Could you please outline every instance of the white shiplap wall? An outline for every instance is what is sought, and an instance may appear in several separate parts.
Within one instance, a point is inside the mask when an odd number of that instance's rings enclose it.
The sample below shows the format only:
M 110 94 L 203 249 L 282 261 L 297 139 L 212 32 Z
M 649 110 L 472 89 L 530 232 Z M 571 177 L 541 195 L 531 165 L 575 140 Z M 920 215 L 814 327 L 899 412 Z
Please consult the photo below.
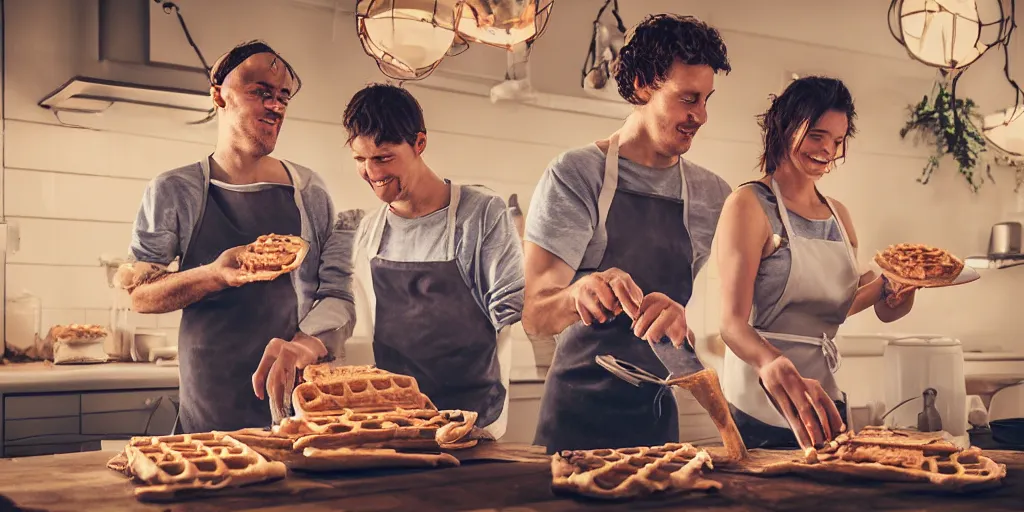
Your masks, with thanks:
M 930 87 L 932 72 L 909 59 L 890 37 L 884 23 L 887 1 L 766 3 L 757 1 L 648 0 L 622 3 L 623 18 L 630 25 L 648 12 L 669 11 L 699 15 L 722 30 L 735 71 L 717 82 L 709 120 L 688 157 L 720 174 L 734 186 L 752 179 L 760 140 L 754 119 L 790 72 L 834 74 L 846 80 L 857 100 L 860 130 L 847 163 L 821 184 L 851 210 L 865 256 L 893 242 L 917 240 L 944 246 L 964 255 L 984 249 L 988 225 L 1000 219 L 1008 199 L 1010 174 L 995 170 L 1000 186 L 988 186 L 977 196 L 970 195 L 952 167 L 945 165 L 927 188 L 914 181 L 929 151 L 898 140 L 907 104 L 919 99 Z M 132 222 L 145 182 L 160 172 L 195 161 L 211 151 L 215 133 L 208 127 L 161 126 L 137 111 L 98 116 L 61 116 L 66 124 L 86 124 L 98 129 L 65 127 L 36 102 L 75 74 L 102 74 L 126 80 L 150 80 L 168 71 L 95 62 L 97 0 L 5 0 L 4 140 L 3 213 L 20 235 L 20 247 L 8 253 L 7 295 L 26 290 L 42 297 L 45 324 L 79 321 L 105 322 L 110 297 L 100 256 L 125 254 Z M 384 80 L 356 42 L 349 3 L 326 0 L 178 0 L 194 37 L 210 60 L 240 41 L 264 37 L 300 71 L 306 86 L 292 104 L 276 154 L 316 169 L 325 178 L 338 208 L 373 207 L 377 201 L 356 176 L 339 121 L 346 101 L 366 82 Z M 438 172 L 453 179 L 487 185 L 504 195 L 519 193 L 525 206 L 546 163 L 561 151 L 603 137 L 619 125 L 606 115 L 573 114 L 514 104 L 492 104 L 487 98 L 425 88 L 437 79 L 422 84 L 408 84 L 425 109 L 430 133 L 426 159 Z M 1024 351 L 1017 336 L 1024 322 L 1011 303 L 1024 273 L 1013 269 L 988 274 L 975 285 L 921 294 L 914 314 L 897 324 L 883 325 L 866 314 L 850 320 L 844 331 L 929 331 L 960 336 L 968 346 Z M 533 79 L 540 91 L 578 95 L 578 68 L 586 52 L 591 22 L 601 0 L 559 0 L 549 28 L 533 50 Z M 987 55 L 964 77 L 962 91 L 977 100 L 987 113 L 1012 102 L 1012 96 L 996 81 L 1002 55 Z M 191 65 L 195 60 L 174 19 L 151 6 L 153 59 Z M 716 332 L 718 320 L 718 282 L 713 260 L 698 280 L 689 318 L 700 335 Z M 442 64 L 441 73 L 501 79 L 505 57 L 496 49 L 476 47 Z M 178 316 L 134 316 L 139 325 L 174 329 Z M 182 80 L 172 85 L 203 89 L 202 79 Z

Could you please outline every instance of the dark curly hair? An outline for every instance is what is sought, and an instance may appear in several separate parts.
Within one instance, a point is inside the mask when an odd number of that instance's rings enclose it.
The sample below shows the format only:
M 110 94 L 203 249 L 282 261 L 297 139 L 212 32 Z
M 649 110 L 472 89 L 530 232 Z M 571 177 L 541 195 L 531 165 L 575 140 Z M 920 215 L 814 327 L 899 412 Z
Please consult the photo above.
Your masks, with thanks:
M 810 76 L 797 79 L 788 85 L 781 95 L 770 95 L 772 103 L 766 112 L 758 116 L 763 138 L 763 151 L 759 159 L 760 168 L 767 174 L 773 174 L 780 163 L 788 158 L 794 135 L 806 121 L 809 130 L 828 111 L 838 111 L 847 115 L 848 127 L 843 143 L 843 157 L 847 146 L 847 139 L 856 133 L 855 124 L 856 114 L 852 95 L 841 79 L 819 76 Z
M 670 14 L 655 14 L 647 17 L 628 32 L 623 46 L 614 65 L 614 75 L 620 96 L 636 106 L 646 102 L 638 96 L 637 89 L 649 86 L 657 88 L 664 82 L 672 64 L 677 60 L 689 65 L 708 65 L 717 73 L 723 71 L 727 74 L 731 69 L 727 54 L 727 49 L 718 31 L 695 17 Z
M 223 85 L 227 75 L 251 56 L 262 53 L 268 53 L 274 55 L 276 59 L 283 63 L 292 80 L 296 81 L 296 89 L 290 93 L 294 97 L 302 87 L 301 79 L 289 63 L 266 43 L 260 40 L 252 40 L 238 45 L 216 61 L 210 71 L 209 78 L 211 85 Z
M 373 137 L 375 144 L 380 145 L 384 143 L 399 144 L 403 142 L 415 145 L 419 133 L 426 133 L 423 111 L 419 103 L 407 90 L 394 85 L 377 83 L 369 85 L 357 92 L 346 107 L 343 116 L 343 124 L 348 133 L 346 144 L 350 144 L 355 138 L 362 136 Z

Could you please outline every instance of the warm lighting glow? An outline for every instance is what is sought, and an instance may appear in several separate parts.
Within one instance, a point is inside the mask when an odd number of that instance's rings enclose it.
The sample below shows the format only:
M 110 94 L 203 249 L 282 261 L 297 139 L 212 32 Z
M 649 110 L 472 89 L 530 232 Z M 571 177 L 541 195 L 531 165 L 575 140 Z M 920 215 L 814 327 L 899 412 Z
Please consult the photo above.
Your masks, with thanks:
M 988 115 L 984 117 L 982 130 L 989 143 L 994 145 L 999 149 L 1017 157 L 1024 156 L 1024 106 L 1012 107 L 1005 110 Z
M 460 6 L 458 0 L 359 0 L 356 11 L 357 29 L 359 37 L 365 51 L 376 60 L 382 72 L 393 79 L 406 80 L 415 80 L 424 78 L 432 72 L 449 51 L 455 39 L 455 24 Z
M 486 44 L 511 50 L 515 45 L 532 41 L 542 33 L 548 21 L 554 0 L 466 0 L 457 29 L 459 34 L 468 41 Z
M 890 26 L 895 37 L 902 42 L 912 57 L 934 67 L 949 69 L 963 68 L 974 62 L 990 47 L 1000 42 L 1004 25 L 1004 14 L 999 0 L 895 0 L 890 9 Z

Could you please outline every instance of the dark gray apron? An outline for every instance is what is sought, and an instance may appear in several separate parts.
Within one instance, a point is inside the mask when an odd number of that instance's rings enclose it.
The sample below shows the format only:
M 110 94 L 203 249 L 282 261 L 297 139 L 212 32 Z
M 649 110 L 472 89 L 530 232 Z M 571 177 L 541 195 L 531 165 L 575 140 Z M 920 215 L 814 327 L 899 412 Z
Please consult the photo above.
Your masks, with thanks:
M 662 378 L 667 377 L 668 372 L 647 343 L 633 335 L 630 317 L 621 313 L 609 323 L 586 326 L 577 321 L 560 334 L 553 361 L 547 377 L 534 444 L 546 446 L 549 453 L 565 450 L 649 446 L 679 441 L 678 414 L 674 396 L 659 386 L 646 384 L 636 387 L 618 378 L 595 363 L 595 356 L 607 354 L 636 365 Z M 617 187 L 618 155 L 617 137 L 613 137 L 608 152 L 602 194 L 613 194 L 606 215 L 607 246 L 598 268 L 578 270 L 573 281 L 591 273 L 615 267 L 629 274 L 644 293 L 661 292 L 684 306 L 691 296 L 693 249 L 685 223 L 686 211 L 684 201 L 623 190 Z M 685 176 L 682 195 L 686 197 Z
M 478 412 L 477 426 L 483 428 L 495 422 L 502 415 L 507 391 L 502 383 L 497 348 L 497 333 L 489 318 L 476 302 L 461 273 L 455 255 L 456 214 L 460 195 L 460 186 L 451 183 L 451 199 L 448 209 L 446 235 L 447 258 L 443 261 L 423 262 L 390 261 L 377 256 L 386 219 L 383 211 L 367 247 L 376 302 L 373 349 L 376 366 L 385 370 L 414 377 L 420 388 L 439 409 L 458 409 Z
M 180 420 L 183 433 L 270 426 L 272 419 L 268 403 L 260 400 L 253 394 L 251 376 L 258 366 L 267 342 L 274 337 L 290 340 L 298 330 L 297 295 L 288 274 L 269 282 L 257 282 L 211 294 L 183 310 L 179 333 L 180 387 Z M 213 184 L 209 187 L 204 214 L 181 265 L 183 271 L 213 262 L 226 249 L 250 243 L 261 235 L 272 233 L 301 236 L 301 221 L 292 186 L 256 183 L 231 190 Z

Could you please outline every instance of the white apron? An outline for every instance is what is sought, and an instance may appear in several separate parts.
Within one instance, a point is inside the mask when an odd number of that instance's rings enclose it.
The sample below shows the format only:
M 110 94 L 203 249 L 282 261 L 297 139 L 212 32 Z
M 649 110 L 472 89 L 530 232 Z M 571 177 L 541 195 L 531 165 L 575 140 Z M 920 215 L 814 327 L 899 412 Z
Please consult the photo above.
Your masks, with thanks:
M 795 234 L 790 221 L 790 217 L 775 179 L 771 183 L 791 253 L 791 268 L 782 296 L 775 304 L 754 304 L 754 311 L 767 310 L 766 320 L 757 332 L 790 359 L 803 377 L 816 379 L 833 401 L 845 399 L 832 374 L 838 369 L 839 355 L 832 338 L 845 320 L 859 284 L 860 276 L 855 254 L 847 233 L 831 201 L 825 198 L 842 235 L 842 241 L 805 238 Z M 723 392 L 728 402 L 741 411 L 768 425 L 789 429 L 789 422 L 775 408 L 761 386 L 756 369 L 739 358 L 727 346 L 724 361 Z

